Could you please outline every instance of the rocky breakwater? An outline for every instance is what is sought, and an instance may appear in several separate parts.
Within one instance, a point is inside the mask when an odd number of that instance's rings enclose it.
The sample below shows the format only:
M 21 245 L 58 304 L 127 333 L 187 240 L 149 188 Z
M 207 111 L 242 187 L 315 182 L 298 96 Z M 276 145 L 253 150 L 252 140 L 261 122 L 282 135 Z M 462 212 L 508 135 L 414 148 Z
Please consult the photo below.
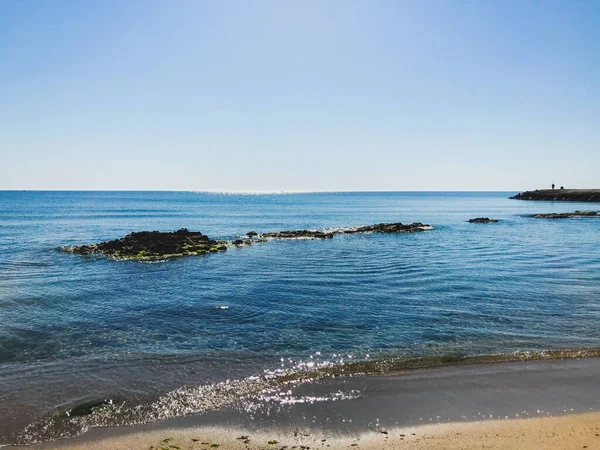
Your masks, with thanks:
M 99 243 L 77 246 L 61 247 L 62 251 L 83 255 L 93 255 L 98 254 L 114 259 L 149 261 L 169 259 L 186 256 L 193 256 L 224 251 L 230 246 L 237 247 L 266 242 L 270 240 L 291 239 L 330 239 L 337 234 L 374 233 L 406 233 L 430 230 L 431 226 L 420 223 L 405 224 L 399 223 L 381 223 L 373 225 L 332 229 L 328 230 L 299 230 L 272 232 L 261 234 L 251 231 L 241 238 L 230 241 L 221 241 L 213 240 L 200 232 L 190 231 L 184 228 L 173 232 L 147 231 L 133 232 L 122 238 Z
M 200 232 L 189 231 L 183 228 L 173 232 L 148 231 L 134 232 L 122 238 L 94 244 L 68 247 L 62 247 L 61 250 L 82 255 L 100 254 L 117 259 L 129 259 L 147 261 L 166 259 L 185 256 L 199 255 L 227 250 L 226 242 L 213 240 Z
M 576 211 L 569 213 L 549 213 L 535 214 L 528 216 L 533 218 L 554 219 L 561 219 L 579 217 L 600 217 L 600 212 L 592 211 Z
M 511 197 L 511 199 L 526 200 L 551 201 L 564 201 L 587 202 L 600 202 L 600 189 L 548 189 L 544 190 L 526 191 Z

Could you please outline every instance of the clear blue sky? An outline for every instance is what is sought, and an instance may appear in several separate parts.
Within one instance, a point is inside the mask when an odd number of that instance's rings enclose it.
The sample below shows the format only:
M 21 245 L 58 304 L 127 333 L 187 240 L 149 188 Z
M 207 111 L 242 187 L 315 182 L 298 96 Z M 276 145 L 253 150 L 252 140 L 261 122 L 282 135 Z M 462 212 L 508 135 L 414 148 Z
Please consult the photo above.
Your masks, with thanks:
M 0 189 L 163 189 L 237 191 L 371 190 L 517 190 L 547 186 L 553 182 L 567 187 L 600 188 L 600 1 L 530 1 L 290 1 L 114 0 L 88 1 L 0 0 Z

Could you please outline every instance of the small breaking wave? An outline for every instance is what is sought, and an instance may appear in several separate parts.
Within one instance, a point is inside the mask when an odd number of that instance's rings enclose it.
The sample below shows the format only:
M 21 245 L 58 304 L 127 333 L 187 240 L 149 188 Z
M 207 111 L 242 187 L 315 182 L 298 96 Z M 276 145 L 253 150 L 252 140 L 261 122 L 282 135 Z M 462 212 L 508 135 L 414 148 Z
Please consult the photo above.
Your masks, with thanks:
M 113 399 L 107 399 L 74 406 L 67 410 L 33 423 L 8 437 L 12 445 L 27 445 L 72 437 L 84 433 L 94 427 L 128 426 L 154 422 L 195 414 L 199 414 L 218 409 L 252 397 L 265 404 L 289 405 L 310 402 L 347 400 L 360 397 L 360 391 L 345 392 L 337 391 L 327 395 L 296 397 L 286 387 L 329 377 L 360 375 L 397 375 L 415 370 L 454 366 L 511 362 L 600 357 L 600 348 L 531 351 L 486 355 L 472 355 L 447 354 L 437 356 L 409 358 L 403 357 L 369 361 L 364 360 L 335 363 L 324 361 L 297 364 L 293 369 L 279 369 L 266 372 L 262 375 L 198 386 L 184 386 L 169 392 L 150 402 L 135 405 Z

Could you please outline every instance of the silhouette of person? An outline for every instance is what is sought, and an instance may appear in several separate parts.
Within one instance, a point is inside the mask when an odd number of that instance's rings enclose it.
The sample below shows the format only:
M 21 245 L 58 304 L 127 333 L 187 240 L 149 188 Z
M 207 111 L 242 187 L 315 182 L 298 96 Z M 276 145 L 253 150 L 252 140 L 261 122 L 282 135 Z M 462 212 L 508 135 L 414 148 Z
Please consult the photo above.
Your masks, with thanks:
M 555 184 L 553 182 L 552 186 L 552 190 L 556 189 L 555 188 Z

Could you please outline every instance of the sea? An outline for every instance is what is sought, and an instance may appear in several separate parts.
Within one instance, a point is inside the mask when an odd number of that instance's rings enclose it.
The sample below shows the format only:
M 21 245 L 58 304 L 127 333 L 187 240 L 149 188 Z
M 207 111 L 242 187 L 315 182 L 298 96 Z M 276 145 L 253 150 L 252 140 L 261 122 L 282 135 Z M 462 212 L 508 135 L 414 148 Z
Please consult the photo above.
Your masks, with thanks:
M 358 373 L 379 373 L 417 366 L 459 363 L 464 361 L 541 358 L 549 355 L 594 354 L 600 346 L 600 219 L 592 217 L 550 220 L 530 218 L 530 214 L 600 209 L 597 205 L 566 202 L 534 202 L 508 199 L 517 192 L 362 192 L 270 194 L 243 193 L 99 191 L 0 191 L 0 444 L 26 444 L 74 436 L 94 427 L 137 424 L 205 413 L 287 381 Z M 60 252 L 61 247 L 110 240 L 140 230 L 174 231 L 183 227 L 218 239 L 235 239 L 247 233 L 302 229 L 322 229 L 374 224 L 382 222 L 427 223 L 434 229 L 417 233 L 337 235 L 327 240 L 276 240 L 207 255 L 154 262 L 119 261 Z M 475 216 L 499 219 L 499 223 L 468 223 Z

